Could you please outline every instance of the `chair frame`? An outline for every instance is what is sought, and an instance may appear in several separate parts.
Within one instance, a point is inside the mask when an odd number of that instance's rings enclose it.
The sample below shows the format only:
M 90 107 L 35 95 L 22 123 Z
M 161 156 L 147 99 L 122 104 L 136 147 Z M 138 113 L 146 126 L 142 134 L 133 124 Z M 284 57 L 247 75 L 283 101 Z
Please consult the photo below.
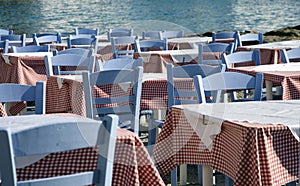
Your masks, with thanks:
M 95 36 L 99 35 L 99 28 L 92 29 L 88 28 L 75 28 L 75 35 L 95 35 Z
M 80 74 L 85 71 L 92 72 L 94 72 L 95 68 L 95 56 L 91 55 L 93 56 L 79 55 L 70 53 L 68 54 L 63 54 L 54 56 L 50 55 L 45 56 L 46 73 L 48 77 L 51 76 L 55 75 L 72 74 Z M 61 71 L 59 67 L 87 67 L 87 70 L 83 70 L 65 71 Z
M 111 42 L 113 54 L 113 56 L 115 59 L 121 57 L 128 57 L 133 58 L 134 53 L 137 49 L 136 50 L 136 46 L 134 46 L 134 49 L 130 50 L 118 50 L 117 47 L 118 49 L 117 45 L 131 45 L 131 46 L 136 44 L 138 37 L 136 36 L 131 36 L 125 37 L 126 36 L 122 37 L 113 37 L 111 38 Z
M 137 52 L 148 51 L 147 49 L 151 50 L 151 48 L 153 49 L 157 49 L 159 48 L 161 50 L 168 50 L 168 43 L 167 39 L 161 40 L 137 40 L 139 39 L 135 40 L 135 46 L 137 50 Z
M 26 125 L 21 129 L 16 130 L 12 127 L 0 127 L 0 131 L 1 149 L 0 154 L 1 158 L 0 162 L 1 180 L 3 185 L 11 186 L 16 185 L 48 186 L 53 185 L 87 185 L 94 184 L 98 186 L 110 186 L 112 183 L 113 161 L 109 161 L 114 158 L 115 148 L 115 141 L 117 129 L 118 117 L 115 115 L 109 115 L 104 117 L 102 123 L 94 123 L 86 121 L 76 120 L 72 117 L 73 122 L 63 119 L 58 121 L 53 119 L 47 120 L 47 116 L 43 116 L 46 120 L 44 125 L 40 126 L 34 125 Z M 53 153 L 89 147 L 94 147 L 99 144 L 99 146 L 97 170 L 84 172 L 46 178 L 21 181 L 17 181 L 16 167 L 15 158 L 23 158 L 22 157 Z M 87 131 L 93 131 L 94 134 L 99 133 L 95 136 L 89 137 L 89 142 L 82 134 L 81 128 L 83 128 Z M 17 124 L 20 119 L 15 119 Z
M 124 37 L 133 36 L 133 29 L 131 28 L 127 29 L 129 28 L 116 28 L 112 29 L 110 27 L 107 32 L 107 37 L 109 42 L 111 42 L 111 38 L 114 37 Z
M 33 39 L 34 46 L 35 45 L 39 45 L 37 46 L 53 43 L 62 43 L 61 33 L 57 32 L 58 33 L 35 33 L 32 35 Z
M 138 135 L 139 129 L 139 119 L 140 105 L 141 95 L 142 79 L 143 67 L 139 67 L 135 69 L 116 70 L 100 71 L 92 73 L 83 72 L 83 79 L 85 100 L 86 110 L 86 116 L 89 118 L 96 119 L 96 120 L 108 114 L 115 114 L 119 116 L 120 123 L 120 127 L 128 127 L 122 122 L 130 120 L 130 130 L 133 130 L 134 133 Z M 97 98 L 93 96 L 93 86 L 110 85 L 115 85 L 128 84 L 129 82 L 132 87 L 132 95 L 126 96 L 113 96 Z M 124 105 L 101 107 L 96 108 L 94 105 L 97 104 L 120 104 L 125 102 L 132 103 L 128 105 Z
M 0 92 L 2 92 L 0 95 L 0 102 L 17 102 L 30 101 L 34 101 L 35 103 L 35 113 L 38 114 L 45 114 L 46 112 L 46 83 L 44 82 L 36 82 L 36 86 L 28 85 L 23 85 L 19 84 L 7 83 L 0 84 Z
M 166 30 L 162 32 L 162 39 L 169 39 L 176 38 L 180 38 L 184 37 L 184 30 L 176 31 L 166 31 Z
M 280 50 L 281 60 L 282 58 L 283 63 L 290 63 L 290 60 L 296 59 L 300 59 L 300 48 L 293 48 L 289 50 L 283 49 Z
M 215 65 L 219 65 L 223 64 L 222 61 L 222 59 L 217 60 L 204 60 L 203 57 L 203 53 L 206 52 L 223 52 L 229 54 L 233 53 L 234 48 L 234 44 L 232 43 L 228 44 L 224 43 L 214 43 L 206 44 L 200 43 L 198 46 L 198 63 L 201 64 Z
M 199 75 L 195 76 L 194 79 L 194 84 L 196 88 L 197 94 L 200 97 L 197 99 L 201 100 L 201 103 L 207 103 L 206 99 L 207 97 L 207 92 L 216 91 L 237 90 L 241 90 L 254 89 L 253 98 L 254 99 L 243 98 L 239 100 L 237 100 L 233 99 L 233 94 L 231 94 L 232 101 L 261 101 L 262 99 L 263 74 L 259 73 L 257 73 L 255 77 L 249 75 L 236 72 L 223 72 L 219 73 L 216 73 L 209 76 L 207 76 L 203 78 Z M 220 102 L 221 100 L 221 96 L 218 92 L 216 99 L 215 97 L 214 100 L 216 102 Z
M 223 64 L 226 64 L 227 68 L 229 68 L 233 65 L 231 64 L 237 64 L 254 61 L 256 66 L 261 64 L 260 56 L 260 52 L 259 49 L 256 49 L 252 51 L 242 51 L 229 54 L 228 55 L 224 53 L 224 54 L 221 55 Z

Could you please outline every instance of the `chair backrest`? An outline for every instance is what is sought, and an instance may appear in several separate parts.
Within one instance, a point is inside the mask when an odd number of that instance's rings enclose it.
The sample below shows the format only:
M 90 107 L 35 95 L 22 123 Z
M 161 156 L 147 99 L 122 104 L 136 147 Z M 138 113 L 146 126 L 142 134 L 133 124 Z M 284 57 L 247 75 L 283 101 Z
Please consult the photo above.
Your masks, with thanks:
M 143 40 L 147 39 L 151 39 L 155 40 L 154 39 L 158 40 L 162 40 L 163 39 L 162 36 L 162 31 L 143 31 L 142 34 L 142 38 Z
M 234 48 L 234 44 L 232 43 L 228 44 L 224 43 L 212 43 L 208 44 L 200 43 L 198 46 L 198 62 L 199 64 L 218 65 L 222 64 L 221 55 L 223 53 L 229 54 L 233 53 Z M 203 59 L 206 57 L 203 56 L 205 56 L 209 59 Z M 216 56 L 215 54 L 219 55 L 221 56 Z
M 0 27 L 0 35 L 8 35 L 13 34 L 13 30 L 1 29 Z
M 66 116 L 63 117 L 47 115 L 40 116 L 34 115 L 29 116 L 21 116 L 9 117 L 1 119 L 0 136 L 1 143 L 0 160 L 0 168 L 2 185 L 64 185 L 86 185 L 109 186 L 112 184 L 113 164 L 115 149 L 115 142 L 117 130 L 118 118 L 116 115 L 109 115 L 103 118 L 102 122 L 92 120 L 87 118 Z M 39 157 L 52 153 L 58 153 L 66 151 L 85 148 L 89 147 L 94 148 L 95 146 L 99 147 L 99 152 L 97 152 L 98 163 L 95 170 L 45 178 L 25 180 L 26 181 L 18 181 L 17 178 L 16 168 L 22 167 L 19 162 L 30 158 L 28 164 L 38 161 Z
M 222 60 L 225 65 L 226 63 L 226 67 L 229 68 L 235 66 L 251 65 L 252 65 L 253 61 L 255 65 L 260 65 L 261 63 L 260 56 L 260 52 L 257 48 L 256 50 L 250 51 L 242 51 L 229 54 L 228 55 L 224 53 L 223 55 L 222 53 Z M 235 65 L 236 64 L 238 65 Z
M 91 74 L 87 73 L 83 73 L 83 81 L 85 98 L 86 110 L 86 116 L 90 118 L 96 119 L 100 119 L 104 116 L 108 114 L 115 114 L 119 116 L 120 123 L 119 126 L 125 128 L 132 130 L 134 133 L 138 134 L 139 130 L 139 118 L 140 106 L 141 92 L 142 80 L 143 68 L 139 67 L 135 69 L 112 70 L 104 71 L 99 71 Z
M 135 45 L 135 46 L 137 50 L 137 52 L 147 51 L 156 50 L 168 50 L 168 43 L 167 39 L 161 40 L 138 40 L 137 38 Z
M 76 35 L 78 36 L 70 35 L 69 36 L 67 39 L 67 47 L 70 48 L 81 48 L 92 49 L 94 50 L 94 54 L 96 54 L 98 50 L 98 41 L 97 37 L 93 35 L 92 36 Z
M 46 94 L 46 83 L 44 82 L 36 82 L 36 86 L 28 85 L 16 84 L 8 83 L 4 83 L 0 84 L 0 102 L 4 102 L 9 103 L 13 102 L 34 101 L 35 103 L 35 113 L 38 114 L 45 114 Z
M 138 59 L 126 58 L 122 58 L 112 59 L 104 62 L 104 64 L 101 70 L 113 70 L 130 69 L 134 69 L 138 67 L 139 66 L 143 66 L 143 60 L 140 56 Z
M 0 41 L 0 48 L 2 48 L 3 52 L 4 53 L 8 53 L 9 43 L 9 41 L 7 40 L 3 40 L 5 41 Z
M 284 63 L 289 63 L 294 61 L 299 62 L 300 60 L 300 48 L 293 48 L 289 50 L 284 49 L 280 50 L 280 52 L 281 58 Z
M 113 56 L 115 58 L 124 57 L 128 57 L 133 58 L 133 57 L 135 50 L 136 47 L 135 46 L 136 40 L 139 38 L 136 36 L 129 36 L 125 37 L 125 36 L 123 37 L 112 37 L 111 40 Z
M 35 33 L 32 35 L 33 39 L 33 43 L 36 45 L 42 45 L 54 43 L 62 43 L 61 33 L 57 32 L 58 33 Z
M 163 31 L 162 34 L 162 39 L 165 39 L 178 38 L 184 37 L 184 31 L 182 30 L 178 30 L 180 31 Z
M 194 77 L 194 81 L 196 90 L 197 91 L 198 99 L 201 100 L 201 103 L 207 103 L 207 97 L 209 97 L 212 95 L 211 92 L 222 91 L 231 90 L 229 91 L 233 91 L 250 90 L 248 89 L 254 90 L 252 98 L 246 98 L 243 96 L 238 100 L 235 99 L 230 101 L 261 101 L 262 97 L 263 74 L 257 73 L 255 77 L 245 74 L 234 72 L 219 72 L 221 73 L 216 73 L 202 78 L 200 74 Z M 217 97 L 212 98 L 213 102 L 221 102 L 221 94 L 217 93 Z M 233 94 L 231 94 L 231 99 L 234 99 Z
M 43 45 L 39 46 L 35 45 L 30 45 L 22 47 L 12 46 L 11 48 L 13 53 L 17 53 L 32 52 L 49 52 L 50 50 L 50 46 L 48 45 Z
M 89 72 L 93 72 L 95 68 L 95 58 L 92 54 L 92 56 L 80 55 L 69 53 L 68 54 L 64 54 L 52 56 L 48 55 L 45 58 L 46 72 L 47 76 L 59 75 L 74 74 L 80 74 L 83 72 L 87 71 Z M 66 68 L 65 70 L 61 68 Z
M 191 79 L 192 78 L 197 75 L 200 75 L 204 77 L 220 72 L 225 70 L 224 66 L 223 68 L 219 66 L 213 66 L 201 64 L 193 64 L 181 66 L 173 66 L 172 64 L 168 64 L 167 67 L 168 92 L 168 107 L 169 109 L 172 105 L 187 104 L 191 104 L 200 103 L 200 100 L 197 99 L 198 97 L 194 88 L 189 87 L 190 86 L 180 86 L 180 84 L 177 87 L 175 81 L 180 79 L 187 78 Z M 187 84 L 185 83 L 181 83 L 182 84 Z
M 107 35 L 108 37 L 108 41 L 111 41 L 111 38 L 114 37 L 124 37 L 133 36 L 133 30 L 131 27 L 130 29 L 126 28 L 116 28 L 112 29 L 108 29 Z
M 237 35 L 237 32 L 219 32 L 215 33 L 217 32 L 212 32 L 212 42 L 217 42 L 218 39 L 231 39 L 229 38 L 235 39 Z
M 92 29 L 86 28 L 75 28 L 75 35 L 95 35 L 95 36 L 99 35 L 99 28 Z
M 67 48 L 67 49 L 59 51 L 56 51 L 55 50 L 54 55 L 69 54 L 75 54 L 79 55 L 92 56 L 94 51 L 92 50 L 94 49 L 78 48 Z
M 236 36 L 237 38 L 235 40 L 236 43 L 235 44 L 237 47 L 245 45 L 262 44 L 263 42 L 263 34 L 261 32 L 257 33 L 249 33 L 241 35 L 240 34 L 238 31 Z
M 16 44 L 14 43 L 9 43 L 9 46 L 25 46 L 26 44 L 26 34 L 18 35 L 12 34 L 8 34 L 10 35 L 0 35 L 0 40 L 18 41 L 21 42 Z

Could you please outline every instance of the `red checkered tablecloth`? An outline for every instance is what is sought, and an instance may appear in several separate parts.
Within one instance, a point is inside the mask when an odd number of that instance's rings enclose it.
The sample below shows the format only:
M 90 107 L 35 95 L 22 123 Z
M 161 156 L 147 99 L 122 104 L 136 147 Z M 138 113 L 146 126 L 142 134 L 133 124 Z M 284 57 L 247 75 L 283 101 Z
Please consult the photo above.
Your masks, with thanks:
M 268 185 L 282 185 L 299 179 L 299 144 L 288 128 L 283 125 L 264 125 L 255 123 L 223 121 L 221 133 L 216 136 L 213 141 L 213 147 L 211 151 L 207 149 L 189 123 L 181 108 L 172 107 L 166 118 L 165 122 L 160 133 L 154 149 L 154 154 L 155 162 L 160 170 L 164 173 L 167 173 L 176 167 L 182 164 L 198 164 L 209 165 L 214 169 L 231 177 L 234 181 L 235 186 L 242 185 L 240 186 L 251 185 L 261 186 Z
M 118 186 L 122 185 L 126 186 L 131 185 L 165 185 L 151 159 L 145 147 L 138 137 L 133 133 L 124 129 L 118 129 L 113 171 L 113 180 L 112 185 Z M 34 179 L 64 175 L 86 171 L 94 170 L 97 165 L 97 148 L 86 148 L 82 149 L 52 154 L 48 155 L 37 162 L 26 167 L 17 169 L 17 176 L 18 180 Z

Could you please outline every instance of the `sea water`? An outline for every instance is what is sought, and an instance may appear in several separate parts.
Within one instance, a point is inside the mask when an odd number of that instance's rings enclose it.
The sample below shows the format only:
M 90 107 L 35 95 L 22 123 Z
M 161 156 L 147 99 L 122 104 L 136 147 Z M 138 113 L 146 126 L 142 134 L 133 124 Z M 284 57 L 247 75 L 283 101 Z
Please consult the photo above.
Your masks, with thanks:
M 57 1 L 45 0 L 0 0 L 0 28 L 6 28 L 13 29 L 15 33 L 22 33 L 31 34 L 36 32 L 40 33 L 47 32 L 60 32 L 64 34 L 74 33 L 74 27 L 94 28 L 98 27 L 101 33 L 105 33 L 106 29 L 122 26 L 130 27 L 134 28 L 136 34 L 142 31 L 159 30 L 184 29 L 186 34 L 197 33 L 203 33 L 211 31 L 230 30 L 253 30 L 265 32 L 289 26 L 295 26 L 300 24 L 300 0 L 255 0 L 251 1 L 245 0 L 87 0 L 83 1 L 75 0 L 61 0 Z

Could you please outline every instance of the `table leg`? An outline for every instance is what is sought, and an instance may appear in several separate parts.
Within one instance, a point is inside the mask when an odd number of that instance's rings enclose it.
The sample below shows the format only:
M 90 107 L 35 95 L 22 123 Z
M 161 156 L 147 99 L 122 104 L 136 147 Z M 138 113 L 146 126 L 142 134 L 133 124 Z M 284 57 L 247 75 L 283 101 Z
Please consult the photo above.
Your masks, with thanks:
M 213 186 L 213 171 L 209 165 L 202 165 L 203 173 L 203 185 L 206 186 Z
M 266 99 L 268 100 L 272 100 L 273 98 L 272 91 L 273 83 L 271 81 L 267 81 L 267 79 L 265 83 L 266 85 Z
M 180 166 L 180 185 L 186 185 L 187 183 L 187 165 L 185 164 L 181 165 Z

